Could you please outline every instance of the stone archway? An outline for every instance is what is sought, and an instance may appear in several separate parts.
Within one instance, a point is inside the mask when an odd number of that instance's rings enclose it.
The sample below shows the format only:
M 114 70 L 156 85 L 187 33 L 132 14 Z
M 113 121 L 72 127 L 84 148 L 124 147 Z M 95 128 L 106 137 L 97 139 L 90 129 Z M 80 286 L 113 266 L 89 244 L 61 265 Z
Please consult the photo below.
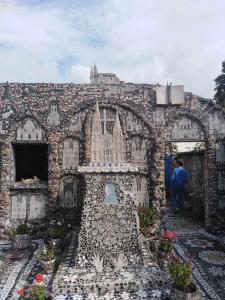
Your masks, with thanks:
M 198 112 L 192 111 L 186 109 L 177 112 L 173 112 L 167 119 L 167 128 L 165 144 L 166 153 L 171 153 L 170 145 L 173 143 L 178 143 L 199 144 L 204 144 L 204 151 L 197 148 L 195 151 L 189 152 L 189 157 L 184 154 L 179 156 L 179 158 L 183 158 L 184 163 L 186 159 L 186 167 L 190 173 L 189 192 L 191 183 L 193 195 L 189 195 L 189 200 L 192 204 L 192 213 L 196 215 L 199 212 L 204 209 L 205 228 L 209 228 L 210 220 L 210 196 L 209 192 L 211 183 L 209 179 L 210 170 L 209 161 L 211 145 L 206 127 Z M 194 180 L 193 177 L 197 180 L 197 184 Z M 199 204 L 202 200 L 202 205 Z M 197 176 L 203 176 L 200 178 Z

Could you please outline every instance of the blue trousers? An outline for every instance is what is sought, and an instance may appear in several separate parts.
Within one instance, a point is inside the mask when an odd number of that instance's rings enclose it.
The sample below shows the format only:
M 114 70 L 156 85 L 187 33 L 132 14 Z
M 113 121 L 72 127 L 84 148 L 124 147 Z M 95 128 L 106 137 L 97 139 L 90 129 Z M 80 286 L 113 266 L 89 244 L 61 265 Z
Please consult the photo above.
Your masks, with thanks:
M 184 198 L 183 189 L 181 188 L 179 189 L 172 189 L 171 192 L 171 205 L 173 209 L 179 208 L 177 209 L 183 209 L 184 205 Z

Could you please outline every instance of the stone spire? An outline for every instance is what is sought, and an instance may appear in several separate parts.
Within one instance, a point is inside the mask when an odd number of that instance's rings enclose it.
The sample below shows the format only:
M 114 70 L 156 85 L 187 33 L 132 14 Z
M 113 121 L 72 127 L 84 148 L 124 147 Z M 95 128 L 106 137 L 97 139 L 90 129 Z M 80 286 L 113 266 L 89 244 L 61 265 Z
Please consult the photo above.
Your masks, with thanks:
M 101 162 L 102 160 L 102 154 L 101 156 L 102 150 L 102 131 L 100 114 L 99 105 L 97 100 L 96 105 L 95 111 L 94 113 L 92 126 L 91 141 L 91 162 Z
M 124 142 L 122 130 L 119 118 L 118 110 L 116 113 L 116 117 L 113 129 L 113 162 L 123 162 L 125 161 L 124 152 Z
M 95 63 L 95 61 L 93 66 L 91 65 L 90 79 L 90 83 L 93 84 L 95 84 L 97 81 L 98 71 Z

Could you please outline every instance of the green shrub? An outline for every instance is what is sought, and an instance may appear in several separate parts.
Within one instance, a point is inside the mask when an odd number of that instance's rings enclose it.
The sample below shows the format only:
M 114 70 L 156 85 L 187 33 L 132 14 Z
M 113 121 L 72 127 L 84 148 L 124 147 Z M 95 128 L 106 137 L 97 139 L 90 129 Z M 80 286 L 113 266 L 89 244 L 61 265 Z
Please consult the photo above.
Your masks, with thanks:
M 14 234 L 16 235 L 20 235 L 27 234 L 29 231 L 29 226 L 28 228 L 27 224 L 21 224 L 17 226 L 13 231 Z
M 46 300 L 48 297 L 48 293 L 46 287 L 40 286 L 32 286 L 31 291 L 31 296 L 33 296 L 37 298 L 39 300 Z
M 138 212 L 140 223 L 140 228 L 147 228 L 153 224 L 154 222 L 155 217 L 155 213 L 152 208 L 144 207 L 140 207 L 138 208 Z
M 192 269 L 193 269 L 191 261 L 185 261 L 181 260 L 177 257 L 172 257 L 174 258 L 171 258 L 168 264 L 168 269 L 170 273 L 172 279 L 176 287 L 177 286 L 179 288 L 187 289 L 190 285 L 192 282 Z

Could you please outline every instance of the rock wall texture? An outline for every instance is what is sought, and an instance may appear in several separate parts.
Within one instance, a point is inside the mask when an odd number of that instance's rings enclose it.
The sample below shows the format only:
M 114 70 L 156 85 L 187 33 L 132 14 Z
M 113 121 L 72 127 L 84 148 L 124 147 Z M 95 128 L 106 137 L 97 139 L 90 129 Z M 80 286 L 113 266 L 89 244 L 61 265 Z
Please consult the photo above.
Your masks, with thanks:
M 164 169 L 164 157 L 169 148 L 170 141 L 206 141 L 206 152 L 204 164 L 205 180 L 205 216 L 206 228 L 216 231 L 223 229 L 225 224 L 224 214 L 225 210 L 225 155 L 223 154 L 225 137 L 225 116 L 224 111 L 210 100 L 205 99 L 186 92 L 182 100 L 182 90 L 179 86 L 178 92 L 170 87 L 170 94 L 166 93 L 164 88 L 163 93 L 159 93 L 160 87 L 148 84 L 136 84 L 120 82 L 116 84 L 48 84 L 4 83 L 0 84 L 0 136 L 1 148 L 0 155 L 1 159 L 0 172 L 0 215 L 2 224 L 7 219 L 18 221 L 25 218 L 34 220 L 42 217 L 57 205 L 69 209 L 79 209 L 81 199 L 79 195 L 81 188 L 82 174 L 77 171 L 78 166 L 87 165 L 91 163 L 93 117 L 96 110 L 96 102 L 98 102 L 104 139 L 106 144 L 110 140 L 116 116 L 121 128 L 120 139 L 123 150 L 125 163 L 130 163 L 139 167 L 136 174 L 137 182 L 137 189 L 142 198 L 141 204 L 148 202 L 158 210 L 165 204 Z M 48 144 L 48 181 L 41 178 L 26 183 L 22 180 L 16 182 L 16 175 L 20 172 L 24 174 L 27 167 L 24 160 L 24 168 L 19 169 L 16 160 L 17 154 L 15 149 L 18 144 L 24 145 L 35 144 Z M 34 170 L 32 176 L 40 177 L 40 167 L 37 163 L 32 162 Z M 36 154 L 32 153 L 30 159 L 34 161 Z M 140 184 L 140 178 L 145 182 L 144 187 Z M 105 145 L 105 151 L 111 150 Z

